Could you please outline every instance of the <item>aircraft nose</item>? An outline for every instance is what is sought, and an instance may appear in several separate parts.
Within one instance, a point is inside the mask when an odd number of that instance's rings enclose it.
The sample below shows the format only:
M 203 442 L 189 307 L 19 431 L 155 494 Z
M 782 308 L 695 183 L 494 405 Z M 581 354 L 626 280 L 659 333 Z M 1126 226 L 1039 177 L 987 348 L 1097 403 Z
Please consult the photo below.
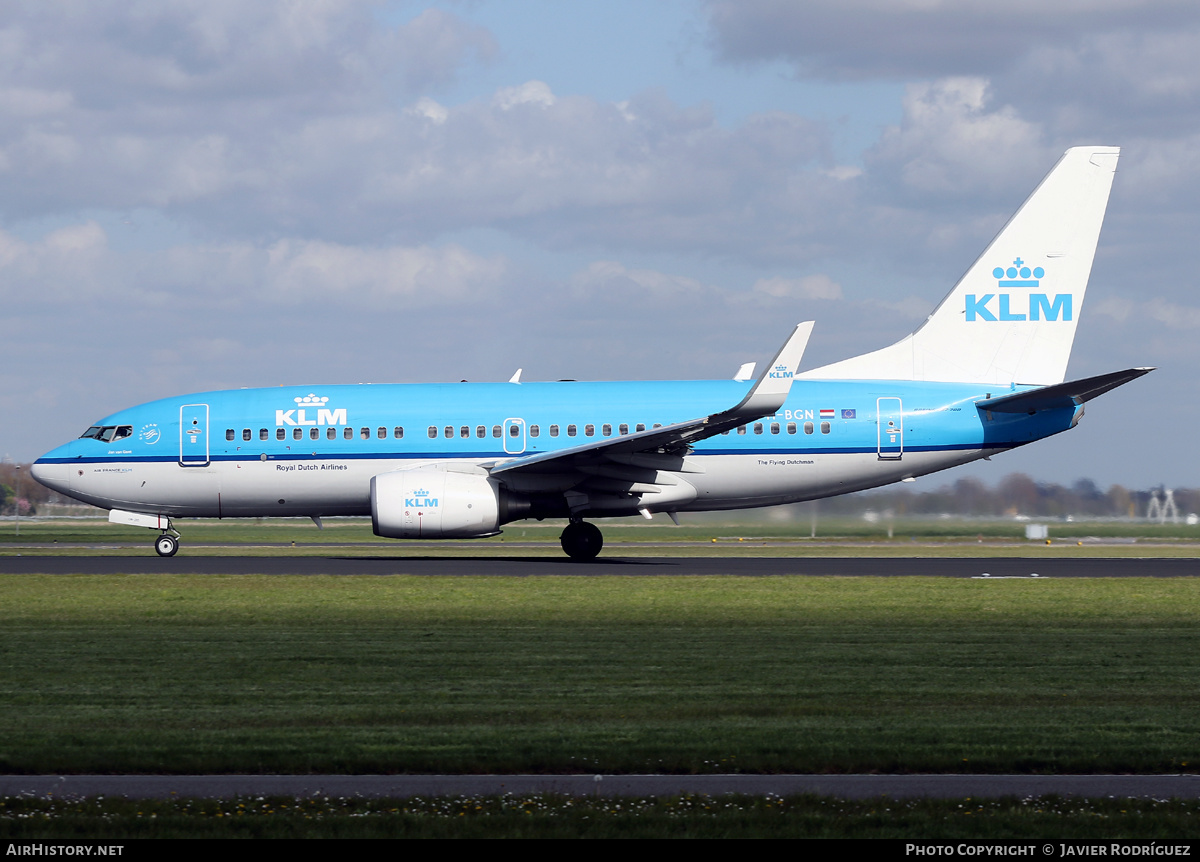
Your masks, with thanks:
M 65 493 L 69 492 L 69 465 L 62 463 L 52 463 L 40 458 L 31 466 L 30 471 L 35 480 L 47 487 L 59 492 Z

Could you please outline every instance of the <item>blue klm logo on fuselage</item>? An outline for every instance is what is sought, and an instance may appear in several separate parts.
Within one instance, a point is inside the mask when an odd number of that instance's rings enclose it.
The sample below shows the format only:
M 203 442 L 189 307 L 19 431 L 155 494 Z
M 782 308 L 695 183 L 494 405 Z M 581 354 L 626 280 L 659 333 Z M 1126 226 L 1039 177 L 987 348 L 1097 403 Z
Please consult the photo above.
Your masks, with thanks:
M 1017 293 L 999 292 L 981 295 L 967 294 L 965 298 L 965 315 L 967 321 L 981 320 L 986 321 L 1071 321 L 1073 317 L 1072 294 L 1055 294 L 1052 299 L 1045 293 Z M 997 280 L 997 288 L 1037 288 L 1046 271 L 1040 266 L 1031 268 L 1018 256 L 1010 267 L 995 267 L 991 273 Z M 988 305 L 996 300 L 995 310 Z M 1022 296 L 1026 298 L 1022 309 Z

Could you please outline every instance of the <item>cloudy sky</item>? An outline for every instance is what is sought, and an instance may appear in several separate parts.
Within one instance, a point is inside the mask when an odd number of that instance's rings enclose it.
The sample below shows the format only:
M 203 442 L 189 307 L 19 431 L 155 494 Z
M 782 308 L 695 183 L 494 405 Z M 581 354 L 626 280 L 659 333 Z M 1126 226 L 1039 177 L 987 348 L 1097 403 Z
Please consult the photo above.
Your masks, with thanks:
M 1123 151 L 1068 377 L 1154 364 L 1160 370 L 1091 404 L 1078 429 L 965 471 L 991 482 L 1017 470 L 1054 481 L 1200 486 L 1200 460 L 1192 442 L 1200 425 L 1200 301 L 1195 284 L 1200 217 L 1200 8 L 1193 0 L 679 0 L 387 2 L 360 0 L 144 0 L 10 1 L 0 6 L 0 403 L 0 455 L 26 461 L 80 433 L 99 416 L 154 398 L 209 389 L 295 384 L 506 379 L 520 366 L 526 380 L 731 377 L 743 361 L 765 361 L 799 319 L 817 320 L 806 368 L 884 346 L 915 328 L 1069 145 L 1120 145 Z

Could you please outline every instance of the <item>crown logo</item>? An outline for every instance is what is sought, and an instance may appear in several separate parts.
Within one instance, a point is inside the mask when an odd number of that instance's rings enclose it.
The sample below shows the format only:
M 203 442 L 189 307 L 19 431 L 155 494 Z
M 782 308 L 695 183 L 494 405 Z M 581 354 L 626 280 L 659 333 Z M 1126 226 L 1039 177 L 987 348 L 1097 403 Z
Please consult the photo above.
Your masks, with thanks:
M 414 491 L 414 497 L 428 497 L 429 493 L 427 490 L 422 489 Z
M 324 406 L 328 401 L 329 397 L 319 397 L 314 394 L 310 394 L 306 396 L 293 398 L 296 404 L 301 407 L 316 406 Z
M 1042 266 L 1031 268 L 1018 256 L 1008 268 L 998 267 L 993 269 L 992 274 L 998 281 L 998 287 L 1038 287 L 1040 279 L 1046 274 Z

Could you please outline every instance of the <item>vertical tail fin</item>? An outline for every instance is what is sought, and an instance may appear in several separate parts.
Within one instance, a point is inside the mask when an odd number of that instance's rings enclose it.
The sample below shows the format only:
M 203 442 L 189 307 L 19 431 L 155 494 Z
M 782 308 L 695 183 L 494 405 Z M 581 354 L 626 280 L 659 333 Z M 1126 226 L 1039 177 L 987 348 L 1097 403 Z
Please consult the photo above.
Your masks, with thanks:
M 1045 385 L 1063 382 L 1118 158 L 1119 148 L 1093 146 L 1070 148 L 920 328 L 901 341 L 880 350 L 805 372 L 802 377 L 830 379 L 888 379 Z

